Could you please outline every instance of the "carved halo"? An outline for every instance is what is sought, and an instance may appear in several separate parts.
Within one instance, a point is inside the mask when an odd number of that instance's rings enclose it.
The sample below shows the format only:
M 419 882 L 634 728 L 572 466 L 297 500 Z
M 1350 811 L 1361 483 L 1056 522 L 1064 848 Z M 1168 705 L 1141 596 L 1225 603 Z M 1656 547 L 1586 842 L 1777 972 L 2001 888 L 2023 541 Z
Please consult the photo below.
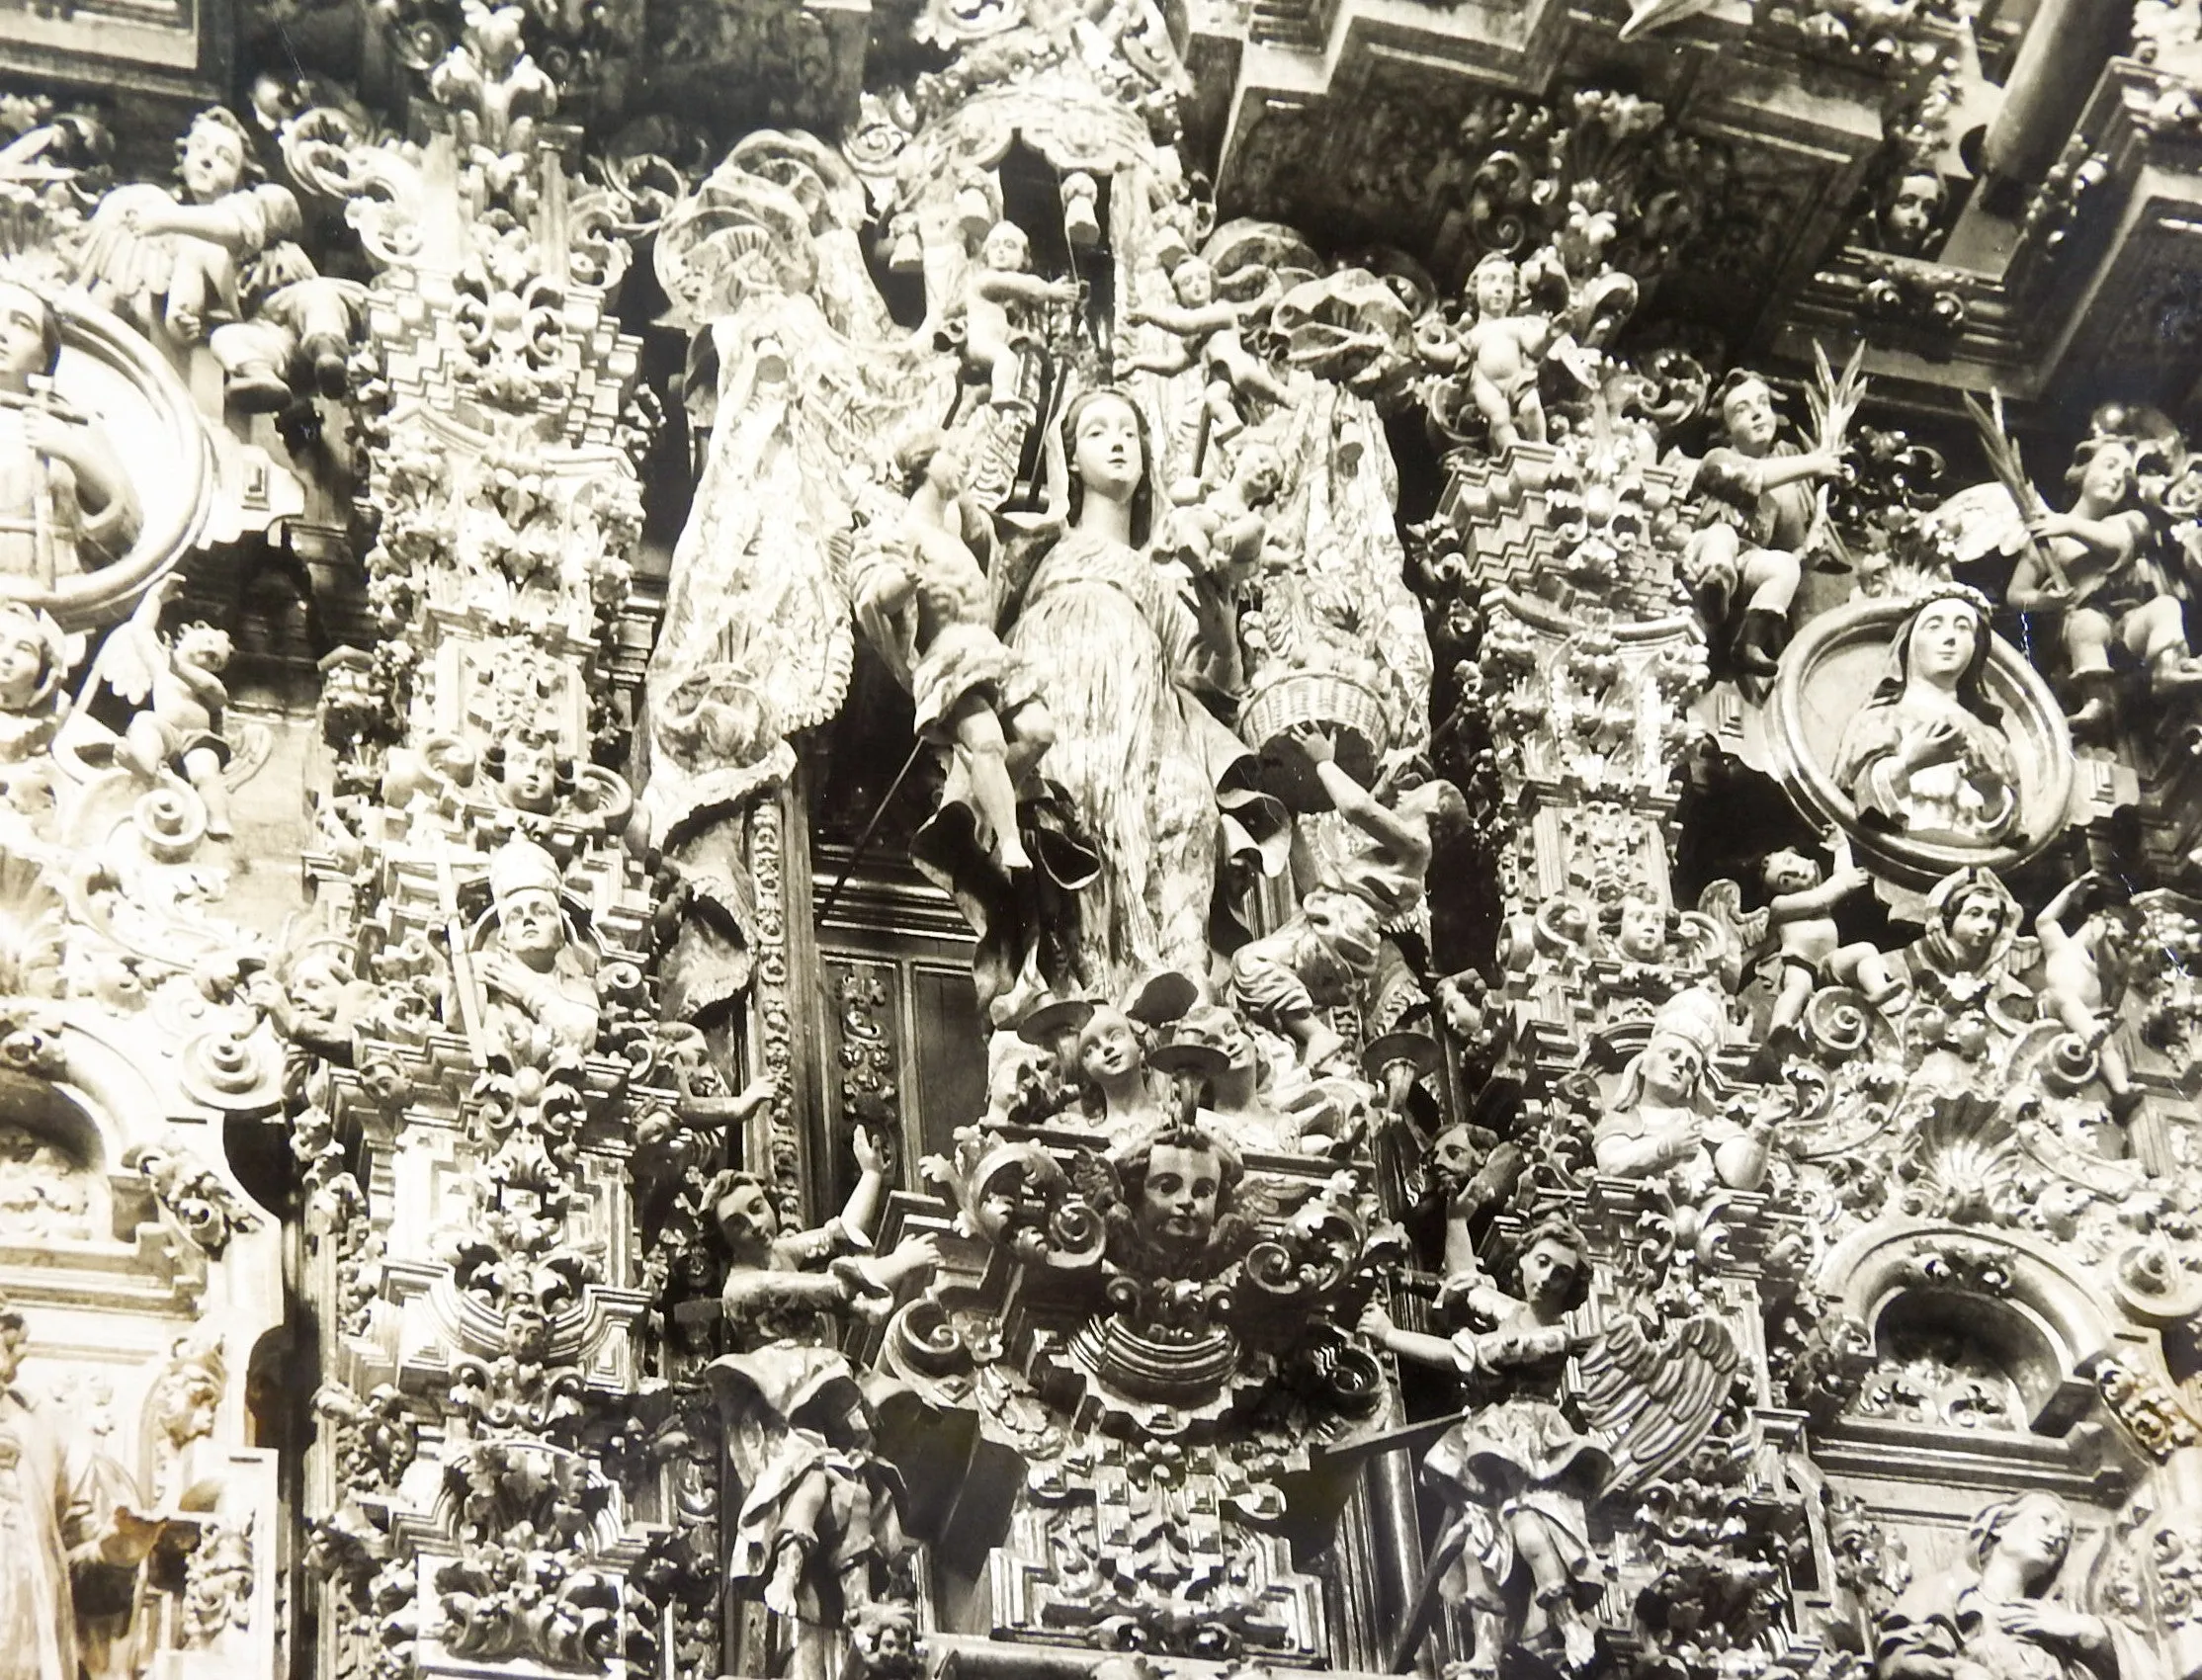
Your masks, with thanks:
M 1867 601 L 1842 606 L 1814 619 L 1786 652 L 1764 718 L 1769 766 L 1802 810 L 1819 825 L 1838 825 L 1852 840 L 1861 858 L 1904 886 L 1922 890 L 1956 870 L 1977 865 L 2006 873 L 2039 855 L 2065 827 L 2075 784 L 2074 753 L 2067 723 L 2044 680 L 2016 649 L 1991 633 L 1985 677 L 1986 693 L 2001 712 L 2017 784 L 2017 817 L 2009 832 L 1998 840 L 1974 842 L 1914 835 L 1864 820 L 1857 804 L 1836 783 L 1835 766 L 1843 734 L 1882 678 L 1898 631 L 1919 603 L 1908 601 Z
M 0 592 L 46 611 L 66 630 L 90 629 L 117 621 L 127 613 L 149 586 L 197 547 L 213 508 L 216 468 L 212 443 L 197 414 L 189 393 L 149 343 L 116 316 L 77 294 L 39 286 L 59 321 L 62 349 L 54 379 L 56 395 L 66 404 L 99 420 L 127 468 L 140 505 L 138 537 L 121 557 L 45 588 L 26 579 L 0 579 Z

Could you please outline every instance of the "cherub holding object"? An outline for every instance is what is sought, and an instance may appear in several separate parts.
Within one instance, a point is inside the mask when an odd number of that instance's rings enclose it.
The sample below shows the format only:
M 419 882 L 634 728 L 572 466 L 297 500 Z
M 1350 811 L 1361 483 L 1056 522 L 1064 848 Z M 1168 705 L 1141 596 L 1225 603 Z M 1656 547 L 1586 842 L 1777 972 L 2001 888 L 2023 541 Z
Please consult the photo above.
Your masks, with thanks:
M 986 234 L 967 282 L 965 301 L 966 326 L 965 353 L 968 366 L 984 371 L 990 382 L 990 401 L 995 408 L 1014 408 L 1021 400 L 1022 349 L 1030 336 L 1012 316 L 1046 304 L 1074 303 L 1079 292 L 1074 282 L 1051 282 L 1030 273 L 1030 243 L 1023 230 L 1010 220 L 998 220 Z
M 1264 442 L 1245 442 L 1229 464 L 1228 475 L 1206 491 L 1199 501 L 1176 511 L 1158 550 L 1184 562 L 1189 569 L 1212 580 L 1232 596 L 1260 570 L 1269 544 L 1266 510 L 1275 503 L 1284 485 L 1285 465 L 1276 449 Z
M 174 341 L 197 342 L 217 322 L 237 319 L 242 267 L 276 241 L 298 232 L 301 224 L 296 200 L 287 188 L 258 181 L 243 123 L 223 108 L 212 107 L 195 117 L 179 147 L 180 197 L 150 184 L 125 186 L 109 194 L 93 216 L 79 271 L 95 297 L 148 328 L 158 320 Z
M 98 677 L 108 690 L 136 709 L 120 727 L 115 759 L 149 784 L 173 768 L 198 792 L 206 806 L 210 837 L 227 839 L 233 832 L 223 772 L 232 750 L 222 731 L 228 693 L 221 677 L 232 650 L 227 632 L 203 623 L 188 624 L 170 639 L 159 630 L 160 613 L 182 588 L 182 577 L 172 573 L 153 584 L 129 619 L 112 632 L 98 662 Z
M 1782 966 L 1781 983 L 1767 1031 L 1770 1044 L 1795 1030 L 1815 989 L 1831 979 L 1857 987 L 1876 1008 L 1886 1005 L 1903 990 L 1879 949 L 1864 941 L 1843 945 L 1833 913 L 1838 904 L 1871 884 L 1871 874 L 1854 864 L 1847 840 L 1837 836 L 1833 844 L 1834 868 L 1831 874 L 1801 852 L 1786 848 L 1769 855 L 1762 867 L 1762 879 L 1771 896 L 1764 914 Z
M 1290 405 L 1291 395 L 1275 375 L 1246 346 L 1242 337 L 1245 320 L 1255 307 L 1220 295 L 1215 268 L 1200 256 L 1186 256 L 1169 277 L 1177 304 L 1148 307 L 1133 305 L 1124 316 L 1129 325 L 1155 325 L 1177 341 L 1165 348 L 1141 352 L 1128 359 L 1126 367 L 1168 376 L 1202 363 L 1210 371 L 1212 381 L 1207 397 L 1212 439 L 1223 442 L 1241 428 L 1233 395 L 1283 408 Z
M 2135 936 L 2130 909 L 2107 903 L 2086 916 L 2075 929 L 2067 924 L 2101 879 L 2091 872 L 2067 885 L 2036 915 L 2035 926 L 2044 953 L 2042 994 L 2050 1014 L 2094 1050 L 2113 1116 L 2123 1119 L 2142 1099 L 2116 1032 L 2116 1015 L 2135 960 Z
M 969 497 L 967 464 L 953 441 L 931 429 L 912 439 L 896 454 L 907 503 L 893 542 L 863 569 L 856 594 L 859 619 L 913 693 L 918 734 L 951 748 L 1003 868 L 1013 872 L 1031 867 L 1018 830 L 1015 789 L 1053 742 L 1054 732 L 1035 673 L 995 634 L 987 572 L 975 548 L 991 552 L 992 529 L 983 511 Z

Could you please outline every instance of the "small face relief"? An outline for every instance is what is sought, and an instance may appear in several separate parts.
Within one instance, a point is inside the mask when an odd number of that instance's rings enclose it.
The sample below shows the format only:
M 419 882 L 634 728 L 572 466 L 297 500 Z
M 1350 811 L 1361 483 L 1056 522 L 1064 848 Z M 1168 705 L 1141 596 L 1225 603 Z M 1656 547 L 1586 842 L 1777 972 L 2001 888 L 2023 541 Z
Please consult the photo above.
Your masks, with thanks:
M 1560 1238 L 1547 1236 L 1536 1241 L 1522 1259 L 1520 1269 L 1523 1294 L 1529 1302 L 1549 1303 L 1565 1301 L 1574 1288 L 1580 1272 L 1580 1258 L 1570 1245 Z
M 1214 1151 L 1181 1145 L 1157 1144 L 1152 1150 L 1143 1189 L 1141 1221 L 1148 1233 L 1178 1243 L 1204 1242 L 1215 1227 L 1222 1181 L 1222 1163 Z

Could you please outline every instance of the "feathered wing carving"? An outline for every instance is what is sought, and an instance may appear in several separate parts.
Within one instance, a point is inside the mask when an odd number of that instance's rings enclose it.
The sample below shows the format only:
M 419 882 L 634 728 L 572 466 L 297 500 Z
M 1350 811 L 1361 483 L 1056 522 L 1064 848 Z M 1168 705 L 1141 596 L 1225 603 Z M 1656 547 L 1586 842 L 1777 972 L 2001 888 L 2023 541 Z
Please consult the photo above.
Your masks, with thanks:
M 1604 1493 L 1628 1491 L 1663 1476 L 1685 1462 L 1711 1433 L 1742 1362 L 1742 1350 L 1720 1314 L 1702 1307 L 1685 1316 L 1666 1316 L 1654 1326 L 1634 1313 L 1617 1316 L 1580 1356 L 1580 1403 L 1588 1420 L 1609 1440 L 1613 1465 Z
M 1722 948 L 1718 958 L 1723 980 L 1732 990 L 1739 989 L 1759 964 L 1770 954 L 1769 933 L 1771 918 L 1769 910 L 1744 911 L 1740 886 L 1735 881 L 1722 879 L 1709 883 L 1700 894 L 1698 910 L 1722 930 Z

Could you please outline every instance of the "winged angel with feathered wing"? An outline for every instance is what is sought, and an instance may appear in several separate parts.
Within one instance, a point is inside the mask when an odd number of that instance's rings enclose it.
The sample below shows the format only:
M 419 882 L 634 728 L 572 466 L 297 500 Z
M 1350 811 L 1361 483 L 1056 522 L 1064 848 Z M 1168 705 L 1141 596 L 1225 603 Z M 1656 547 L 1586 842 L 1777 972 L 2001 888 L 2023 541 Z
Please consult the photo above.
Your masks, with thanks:
M 1456 1372 L 1477 1403 L 1451 1420 L 1426 1456 L 1423 1472 L 1444 1494 L 1453 1515 L 1431 1552 L 1422 1586 L 1392 1655 L 1396 1670 L 1412 1659 L 1438 1599 L 1467 1604 L 1476 1630 L 1471 1669 L 1495 1674 L 1499 1651 L 1511 1643 L 1542 1652 L 1567 1671 L 1584 1671 L 1596 1656 L 1593 1629 L 1585 1614 L 1603 1591 L 1603 1569 L 1592 1544 L 1588 1515 L 1602 1500 L 1640 1488 L 1680 1467 L 1710 1436 L 1743 1359 L 1732 1329 L 1708 1305 L 1671 1302 L 1655 1316 L 1628 1310 L 1588 1324 L 1580 1307 L 1588 1283 L 1585 1239 L 1572 1224 L 1555 1218 L 1533 1227 L 1518 1251 L 1516 1291 L 1501 1289 L 1479 1269 L 1448 1281 L 1446 1299 L 1472 1326 L 1446 1338 L 1398 1329 L 1380 1305 L 1367 1311 L 1362 1329 L 1401 1359 Z
M 806 135 L 766 132 L 746 138 L 658 235 L 657 264 L 676 310 L 699 329 L 691 359 L 691 417 L 710 440 L 689 520 L 676 545 L 665 621 L 649 676 L 648 785 L 644 799 L 655 837 L 674 840 L 697 819 L 728 808 L 790 768 L 786 737 L 838 713 L 853 662 L 852 613 L 846 571 L 865 494 L 847 464 L 890 457 L 899 438 L 948 416 L 956 398 L 960 364 L 929 335 L 898 330 L 876 294 L 853 234 L 867 216 L 864 190 L 834 151 Z

